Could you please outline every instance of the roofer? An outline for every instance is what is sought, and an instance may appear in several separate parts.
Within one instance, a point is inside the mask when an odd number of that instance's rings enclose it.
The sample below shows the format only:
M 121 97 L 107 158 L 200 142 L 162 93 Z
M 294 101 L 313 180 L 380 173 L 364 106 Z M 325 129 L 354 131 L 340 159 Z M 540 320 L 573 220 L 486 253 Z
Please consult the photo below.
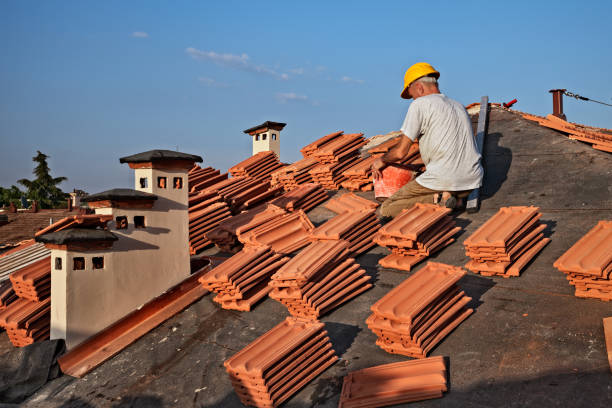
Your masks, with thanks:
M 463 105 L 449 98 L 440 92 L 437 81 L 440 75 L 429 63 L 416 63 L 405 72 L 404 87 L 401 98 L 414 100 L 409 107 L 401 129 L 402 134 L 400 142 L 372 164 L 373 178 L 383 177 L 381 171 L 387 164 L 400 162 L 408 154 L 411 144 L 418 139 L 420 153 L 426 168 L 425 172 L 414 178 L 381 204 L 380 211 L 381 217 L 393 217 L 400 213 L 402 209 L 410 207 L 416 203 L 439 203 L 450 208 L 458 208 L 473 189 L 481 186 L 483 171 L 480 161 L 481 155 L 478 153 L 470 119 Z

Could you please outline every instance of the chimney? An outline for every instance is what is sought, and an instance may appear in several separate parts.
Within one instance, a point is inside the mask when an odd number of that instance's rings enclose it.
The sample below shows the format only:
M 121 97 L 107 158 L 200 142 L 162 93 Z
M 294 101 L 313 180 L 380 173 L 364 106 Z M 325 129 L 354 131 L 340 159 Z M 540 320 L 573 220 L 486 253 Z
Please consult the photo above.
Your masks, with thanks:
M 553 94 L 553 115 L 562 119 L 566 121 L 566 117 L 563 111 L 563 94 L 567 89 L 553 89 L 548 91 Z

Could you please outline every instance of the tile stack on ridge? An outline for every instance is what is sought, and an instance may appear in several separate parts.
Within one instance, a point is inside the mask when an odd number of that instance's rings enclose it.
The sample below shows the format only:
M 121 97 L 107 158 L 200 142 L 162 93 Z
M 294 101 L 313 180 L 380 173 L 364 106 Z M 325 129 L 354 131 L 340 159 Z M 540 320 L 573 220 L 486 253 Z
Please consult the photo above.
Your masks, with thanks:
M 290 212 L 300 209 L 307 212 L 328 199 L 328 195 L 319 184 L 309 183 L 300 186 L 293 190 L 286 192 L 282 195 L 270 201 L 269 204 Z
M 6 330 L 12 344 L 16 347 L 21 347 L 26 346 L 35 342 L 45 340 L 49 338 L 50 322 L 50 297 L 45 300 L 40 302 L 31 301 L 23 298 L 19 298 L 13 302 L 7 307 L 0 311 L 0 325 Z
M 277 155 L 272 151 L 262 151 L 246 159 L 230 168 L 229 171 L 233 177 L 253 177 L 253 178 L 269 180 L 272 173 L 285 166 L 284 164 L 279 161 Z
M 327 135 L 322 137 L 311 143 L 303 147 L 300 151 L 304 158 L 314 157 L 318 150 L 328 145 L 338 139 L 343 135 L 343 131 L 339 131 Z
M 592 298 L 607 301 L 612 300 L 612 221 L 601 221 L 553 263 L 556 268 L 565 273 L 571 285 L 575 286 L 575 296 L 585 298 Z
M 188 175 L 188 187 L 190 192 L 200 191 L 205 188 L 211 185 L 215 184 L 228 178 L 228 173 L 221 174 L 220 171 L 211 167 L 202 168 L 195 163 L 193 168 L 189 170 Z
M 274 252 L 284 254 L 289 254 L 298 250 L 304 247 L 310 243 L 310 234 L 314 230 L 314 226 L 302 210 L 298 210 L 290 213 L 282 214 L 268 220 L 254 228 L 244 231 L 237 232 L 238 239 L 246 246 L 269 246 Z
M 419 358 L 426 358 L 426 354 L 474 311 L 466 306 L 471 299 L 457 286 L 457 282 L 467 273 L 462 268 L 438 263 L 430 262 L 393 289 L 371 307 L 373 313 L 366 321 L 367 325 L 378 337 L 376 344 L 387 352 Z
M 282 168 L 271 174 L 271 185 L 275 187 L 282 186 L 285 191 L 290 191 L 297 188 L 301 185 L 314 182 L 310 173 L 311 170 L 320 163 L 314 158 L 310 157 L 301 159 L 287 166 Z
M 202 192 L 190 198 L 188 211 L 189 225 L 190 252 L 192 256 L 213 243 L 207 238 L 206 233 L 212 230 L 218 226 L 220 222 L 232 216 L 229 206 L 215 192 L 207 193 Z
M 225 367 L 235 391 L 243 404 L 258 407 L 276 407 L 288 399 L 338 360 L 333 350 L 323 324 L 317 321 L 310 321 L 289 317 L 224 362 Z
M 338 214 L 346 212 L 374 210 L 379 206 L 379 203 L 363 198 L 353 193 L 345 193 L 341 195 L 334 197 L 327 202 L 324 207 Z
M 331 240 L 343 240 L 349 243 L 349 248 L 350 256 L 356 256 L 365 252 L 377 244 L 372 240 L 380 228 L 380 224 L 374 210 L 370 210 L 358 211 L 344 212 L 326 221 L 311 232 L 310 237 L 313 242 Z
M 343 134 L 320 146 L 313 152 L 311 157 L 314 157 L 319 163 L 326 164 L 341 162 L 352 156 L 356 155 L 361 147 L 366 143 L 362 133 L 355 133 L 351 134 Z
M 443 392 L 447 391 L 447 374 L 446 365 L 443 357 L 438 356 L 421 359 L 399 362 L 371 367 L 351 372 L 344 377 L 343 385 L 340 398 L 339 408 L 369 408 L 406 403 L 442 397 Z
M 284 304 L 293 316 L 305 318 L 315 319 L 372 287 L 371 279 L 349 255 L 348 245 L 346 241 L 336 240 L 314 242 L 300 252 L 272 276 L 269 285 L 274 289 L 269 293 L 270 297 Z
M 544 238 L 543 231 L 547 226 L 539 222 L 541 215 L 538 207 L 514 206 L 516 207 L 503 207 L 492 217 L 488 220 L 469 237 L 464 242 L 466 254 L 472 259 L 464 266 L 473 272 L 488 276 L 500 276 L 505 277 L 520 276 L 521 270 L 550 242 L 550 238 Z
M 218 303 L 225 309 L 230 309 L 244 311 L 250 311 L 253 305 L 265 297 L 272 290 L 268 285 L 270 277 L 290 259 L 274 253 L 266 246 L 244 248 L 240 251 L 201 277 L 199 281 L 205 289 L 218 293 L 213 300 Z
M 326 164 L 319 164 L 310 170 L 310 174 L 314 182 L 319 184 L 327 190 L 337 190 L 341 187 L 341 183 L 347 180 L 343 173 L 349 168 L 356 164 L 360 159 L 355 152 L 352 156 L 338 162 Z
M 382 267 L 409 271 L 415 265 L 454 241 L 453 237 L 461 228 L 456 226 L 454 219 L 448 215 L 452 210 L 432 204 L 417 203 L 409 209 L 405 209 L 395 218 L 381 228 L 374 240 L 377 244 L 390 248 L 392 253 L 378 261 Z
M 577 140 L 592 144 L 592 148 L 607 152 L 612 152 L 612 129 L 599 128 L 568 122 L 560 118 L 550 114 L 545 117 L 523 113 L 517 111 L 526 119 L 538 122 L 540 125 L 568 134 L 569 139 Z
M 43 301 L 50 296 L 51 288 L 51 257 L 49 256 L 38 261 L 26 267 L 14 272 L 9 277 L 16 295 L 22 298 L 37 302 Z
M 206 233 L 206 237 L 223 251 L 235 253 L 244 246 L 238 239 L 238 233 L 245 233 L 254 228 L 286 213 L 283 209 L 270 205 L 261 205 L 221 221 L 217 227 Z

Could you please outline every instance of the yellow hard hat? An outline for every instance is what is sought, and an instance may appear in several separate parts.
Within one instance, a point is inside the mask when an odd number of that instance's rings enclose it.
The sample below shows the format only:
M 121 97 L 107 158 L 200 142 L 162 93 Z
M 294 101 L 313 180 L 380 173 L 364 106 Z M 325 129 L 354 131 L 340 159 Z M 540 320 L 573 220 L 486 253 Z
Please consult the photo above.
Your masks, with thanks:
M 400 96 L 405 99 L 411 99 L 407 91 L 411 83 L 420 78 L 426 76 L 434 76 L 437 80 L 440 76 L 440 73 L 434 69 L 432 65 L 422 62 L 418 62 L 420 63 L 416 63 L 409 68 L 407 70 L 404 77 L 404 88 Z

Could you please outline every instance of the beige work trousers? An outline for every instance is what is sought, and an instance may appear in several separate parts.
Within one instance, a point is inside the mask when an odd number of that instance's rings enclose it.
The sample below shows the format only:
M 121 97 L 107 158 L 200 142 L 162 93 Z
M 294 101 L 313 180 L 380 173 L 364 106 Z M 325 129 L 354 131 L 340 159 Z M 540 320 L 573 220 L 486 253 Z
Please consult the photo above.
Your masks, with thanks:
M 433 190 L 422 186 L 413 179 L 401 188 L 394 194 L 382 203 L 379 209 L 380 215 L 384 217 L 394 217 L 400 213 L 403 209 L 412 207 L 415 203 L 434 203 L 434 196 L 442 191 Z M 458 197 L 467 197 L 471 191 L 471 190 L 464 191 L 452 192 L 452 194 Z

